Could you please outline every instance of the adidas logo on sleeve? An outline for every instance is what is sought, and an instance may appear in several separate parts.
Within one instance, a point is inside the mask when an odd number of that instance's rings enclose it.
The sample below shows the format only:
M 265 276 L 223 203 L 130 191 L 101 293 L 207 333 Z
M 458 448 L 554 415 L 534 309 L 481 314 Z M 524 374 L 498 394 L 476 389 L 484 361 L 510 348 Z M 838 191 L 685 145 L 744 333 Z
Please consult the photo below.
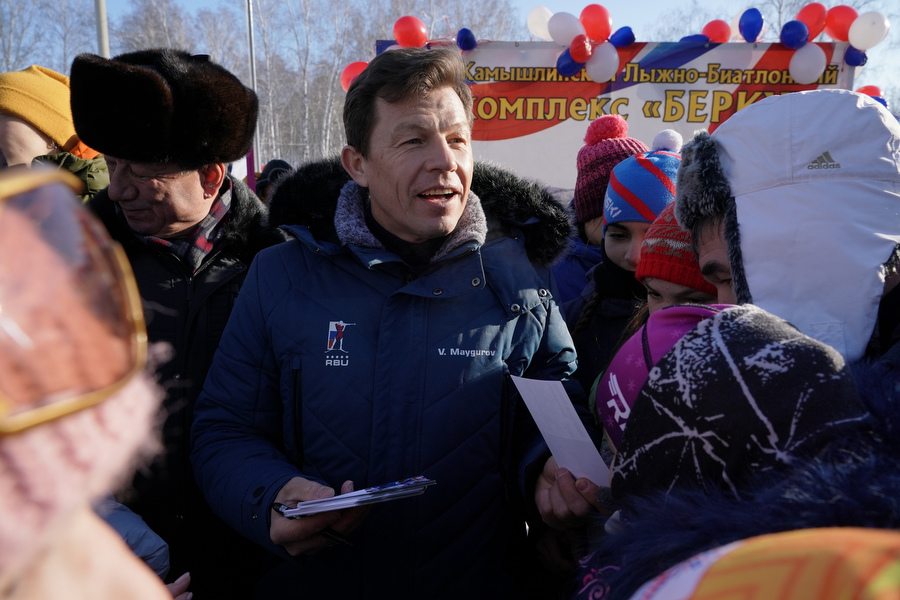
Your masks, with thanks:
M 823 169 L 837 169 L 841 168 L 841 165 L 833 159 L 828 151 L 826 151 L 810 163 L 806 168 L 810 170 Z

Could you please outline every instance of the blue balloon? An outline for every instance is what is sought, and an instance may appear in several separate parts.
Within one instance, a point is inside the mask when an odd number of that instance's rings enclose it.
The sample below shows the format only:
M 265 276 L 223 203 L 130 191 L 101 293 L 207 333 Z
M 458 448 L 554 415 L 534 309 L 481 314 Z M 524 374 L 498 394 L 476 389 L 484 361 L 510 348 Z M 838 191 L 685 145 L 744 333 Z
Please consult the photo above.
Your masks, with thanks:
M 477 41 L 472 31 L 467 28 L 461 28 L 457 34 L 457 44 L 460 49 L 464 51 L 473 50 L 477 45 Z
M 885 98 L 877 96 L 870 96 L 872 99 L 880 103 L 886 108 L 890 111 L 890 107 L 888 102 Z
M 788 48 L 796 50 L 804 46 L 809 40 L 809 30 L 806 24 L 797 20 L 792 20 L 784 24 L 780 36 L 781 43 Z
M 702 45 L 708 44 L 710 42 L 709 37 L 703 34 L 692 34 L 694 35 L 683 36 L 679 41 L 679 43 L 684 43 Z
M 631 27 L 625 26 L 620 28 L 610 36 L 608 41 L 614 46 L 618 48 L 626 47 L 634 43 L 636 39 Z
M 558 57 L 556 67 L 560 75 L 564 77 L 570 77 L 580 72 L 584 65 L 584 63 L 577 63 L 571 56 L 569 49 L 567 49 Z
M 848 46 L 844 56 L 844 60 L 848 66 L 858 67 L 865 65 L 867 61 L 867 56 L 865 52 L 857 49 L 852 46 Z
M 739 30 L 745 41 L 752 43 L 756 42 L 762 30 L 764 23 L 764 19 L 760 11 L 754 7 L 745 11 L 741 16 L 739 22 Z

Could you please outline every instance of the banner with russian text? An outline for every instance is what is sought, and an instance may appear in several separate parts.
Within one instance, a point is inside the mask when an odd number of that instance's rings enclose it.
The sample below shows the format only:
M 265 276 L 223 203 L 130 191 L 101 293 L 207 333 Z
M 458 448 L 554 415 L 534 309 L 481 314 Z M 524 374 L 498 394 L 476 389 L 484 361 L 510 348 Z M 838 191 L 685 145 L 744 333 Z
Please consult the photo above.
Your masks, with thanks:
M 657 132 L 672 128 L 689 140 L 697 129 L 712 130 L 738 110 L 766 96 L 819 88 L 852 88 L 855 70 L 842 61 L 848 43 L 819 43 L 827 57 L 827 66 L 819 81 L 805 86 L 793 82 L 788 70 L 794 51 L 776 43 L 636 43 L 618 50 L 621 69 L 611 82 L 593 83 L 584 70 L 569 78 L 560 77 L 554 65 L 563 49 L 553 42 L 480 42 L 474 50 L 463 53 L 471 88 L 475 98 L 474 151 L 477 159 L 495 161 L 527 177 L 540 179 L 553 187 L 574 188 L 576 173 L 576 158 L 589 122 L 605 114 L 620 114 L 628 120 L 629 135 L 650 145 Z

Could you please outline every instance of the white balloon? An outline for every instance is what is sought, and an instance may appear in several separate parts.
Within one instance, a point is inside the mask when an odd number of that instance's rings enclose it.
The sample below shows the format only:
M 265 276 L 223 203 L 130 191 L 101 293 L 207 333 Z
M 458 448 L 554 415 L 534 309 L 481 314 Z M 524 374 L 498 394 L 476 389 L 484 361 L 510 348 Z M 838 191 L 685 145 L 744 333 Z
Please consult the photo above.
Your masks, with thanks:
M 540 5 L 531 10 L 527 18 L 527 25 L 530 32 L 536 37 L 546 40 L 552 39 L 548 27 L 548 23 L 553 14 L 547 7 Z
M 548 27 L 551 38 L 556 43 L 562 46 L 569 47 L 573 39 L 579 35 L 585 34 L 585 30 L 579 19 L 570 13 L 562 12 L 557 12 L 551 17 L 548 23 Z
M 745 41 L 743 37 L 740 32 L 739 24 L 742 13 L 736 14 L 731 23 L 731 39 L 734 41 Z
M 585 64 L 585 70 L 592 81 L 599 83 L 603 83 L 608 81 L 619 72 L 619 57 L 617 49 L 613 44 L 607 41 L 594 48 L 592 55 Z
M 795 52 L 789 64 L 789 72 L 791 77 L 796 83 L 805 85 L 813 83 L 821 77 L 825 69 L 827 62 L 825 53 L 816 43 L 807 43 Z
M 860 15 L 854 20 L 849 29 L 848 36 L 848 40 L 853 47 L 859 50 L 865 51 L 873 47 L 882 41 L 886 36 L 890 28 L 890 24 L 887 18 L 879 12 L 871 11 Z

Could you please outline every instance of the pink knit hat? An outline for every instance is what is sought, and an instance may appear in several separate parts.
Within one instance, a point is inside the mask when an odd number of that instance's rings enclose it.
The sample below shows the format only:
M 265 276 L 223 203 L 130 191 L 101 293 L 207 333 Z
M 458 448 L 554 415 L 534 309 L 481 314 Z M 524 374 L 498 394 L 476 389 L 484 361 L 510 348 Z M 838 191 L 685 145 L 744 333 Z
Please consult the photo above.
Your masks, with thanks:
M 658 310 L 650 315 L 646 324 L 625 342 L 613 358 L 598 384 L 595 398 L 598 416 L 612 444 L 618 448 L 633 404 L 654 366 L 677 342 L 681 337 L 691 330 L 700 322 L 720 312 L 722 305 L 699 306 L 677 305 Z
M 613 167 L 625 159 L 636 154 L 649 151 L 648 147 L 637 139 L 626 137 L 628 126 L 624 118 L 618 115 L 604 115 L 595 120 L 589 125 L 585 138 L 585 146 L 579 151 L 577 159 L 577 177 L 574 195 L 574 207 L 578 221 L 584 223 L 603 215 L 603 207 L 607 187 Z
M 716 296 L 717 292 L 715 287 L 704 279 L 700 271 L 699 264 L 692 247 L 690 233 L 677 223 L 674 212 L 676 204 L 670 203 L 651 224 L 646 233 L 641 248 L 641 254 L 635 276 L 641 283 L 647 278 L 656 278 L 681 285 Z

